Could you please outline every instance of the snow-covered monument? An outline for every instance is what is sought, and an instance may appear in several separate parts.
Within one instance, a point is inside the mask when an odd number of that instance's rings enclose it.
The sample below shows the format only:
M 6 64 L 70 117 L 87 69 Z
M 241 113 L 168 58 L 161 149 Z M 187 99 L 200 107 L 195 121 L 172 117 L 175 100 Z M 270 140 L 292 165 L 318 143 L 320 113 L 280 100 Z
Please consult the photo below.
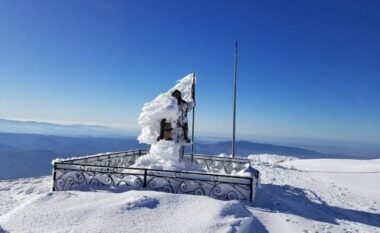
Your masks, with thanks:
M 250 161 L 246 159 L 202 155 L 194 154 L 194 114 L 192 127 L 191 140 L 189 134 L 188 113 L 195 108 L 195 74 L 189 74 L 177 82 L 175 86 L 168 91 L 158 96 L 152 101 L 144 105 L 138 121 L 142 131 L 138 137 L 139 143 L 150 144 L 150 151 L 135 150 L 107 153 L 68 159 L 58 159 L 53 162 L 53 191 L 61 191 L 86 188 L 96 188 L 96 186 L 109 186 L 113 188 L 144 189 L 186 194 L 203 195 L 223 200 L 230 200 L 234 199 L 252 202 L 254 198 L 256 189 L 259 182 L 259 172 L 251 166 Z M 192 147 L 192 154 L 186 154 L 184 149 L 188 146 Z

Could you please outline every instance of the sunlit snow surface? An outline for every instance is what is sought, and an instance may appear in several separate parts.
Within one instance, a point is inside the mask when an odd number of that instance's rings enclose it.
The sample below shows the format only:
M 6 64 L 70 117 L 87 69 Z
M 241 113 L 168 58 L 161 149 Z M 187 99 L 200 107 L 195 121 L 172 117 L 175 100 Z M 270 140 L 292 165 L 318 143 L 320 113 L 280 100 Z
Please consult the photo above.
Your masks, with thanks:
M 322 159 L 304 160 L 274 155 L 255 155 L 249 157 L 254 167 L 261 171 L 261 187 L 253 206 L 233 201 L 221 201 L 206 197 L 180 194 L 171 194 L 149 191 L 129 191 L 122 193 L 115 193 L 107 190 L 93 192 L 85 191 L 50 192 L 52 177 L 47 177 L 0 181 L 0 226 L 7 232 L 204 232 L 242 232 L 317 233 L 359 232 L 374 233 L 380 232 L 380 160 L 356 160 Z

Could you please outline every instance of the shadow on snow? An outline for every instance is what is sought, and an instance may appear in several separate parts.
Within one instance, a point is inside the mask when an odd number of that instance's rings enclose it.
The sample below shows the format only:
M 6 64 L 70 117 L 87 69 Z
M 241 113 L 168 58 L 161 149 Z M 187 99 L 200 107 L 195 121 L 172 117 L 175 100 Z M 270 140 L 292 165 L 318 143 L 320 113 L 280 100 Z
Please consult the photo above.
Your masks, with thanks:
M 373 213 L 357 210 L 347 209 L 329 205 L 316 194 L 310 190 L 306 190 L 287 185 L 262 184 L 262 188 L 258 192 L 257 198 L 255 199 L 254 206 L 271 212 L 288 213 L 312 220 L 334 224 L 338 224 L 337 220 L 343 220 L 355 222 L 373 226 L 380 227 L 380 214 Z

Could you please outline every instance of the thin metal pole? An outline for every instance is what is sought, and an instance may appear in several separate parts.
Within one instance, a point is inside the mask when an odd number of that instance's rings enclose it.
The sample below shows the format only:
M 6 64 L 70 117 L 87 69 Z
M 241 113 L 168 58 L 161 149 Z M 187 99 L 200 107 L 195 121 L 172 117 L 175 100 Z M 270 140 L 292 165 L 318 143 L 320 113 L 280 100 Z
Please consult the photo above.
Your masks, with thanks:
M 192 116 L 192 145 L 191 160 L 193 163 L 194 157 L 194 139 L 195 123 L 195 81 L 196 83 L 195 73 L 193 73 L 193 78 L 192 91 L 192 95 L 194 106 L 193 105 Z
M 233 98 L 233 131 L 232 150 L 232 157 L 235 158 L 236 156 L 236 98 L 237 80 L 237 61 L 238 45 L 236 40 L 235 45 L 235 54 L 234 73 L 234 79 Z

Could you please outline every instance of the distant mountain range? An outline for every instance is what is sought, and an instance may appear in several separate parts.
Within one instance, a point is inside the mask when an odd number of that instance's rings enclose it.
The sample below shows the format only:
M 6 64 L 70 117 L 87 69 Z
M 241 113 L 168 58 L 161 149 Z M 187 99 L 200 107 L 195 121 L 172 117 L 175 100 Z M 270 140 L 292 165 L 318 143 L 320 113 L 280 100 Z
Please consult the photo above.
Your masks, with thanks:
M 16 120 L 0 119 L 0 132 L 17 133 L 22 133 L 41 134 L 61 136 L 88 136 L 114 138 L 129 136 L 133 135 L 134 132 L 123 129 L 119 129 L 101 126 L 84 125 L 80 124 L 67 125 L 48 123 L 44 122 L 28 121 L 20 121 Z
M 24 121 L 4 120 L 0 119 L 0 179 L 38 176 L 50 174 L 51 170 L 51 161 L 57 157 L 62 158 L 107 152 L 120 151 L 134 149 L 149 149 L 148 145 L 140 144 L 132 133 L 120 130 L 99 126 L 75 125 L 63 125 L 30 121 Z M 256 143 L 248 141 L 237 141 L 237 155 L 243 157 L 253 154 L 275 154 L 305 158 L 351 158 L 366 159 L 366 157 L 357 157 L 338 154 L 325 154 L 317 151 L 296 147 L 274 145 L 270 144 Z M 231 154 L 231 141 L 199 141 L 195 143 L 195 152 L 199 154 L 212 155 L 227 154 Z M 186 147 L 187 152 L 190 152 L 190 147 Z
M 107 152 L 128 150 L 133 149 L 149 149 L 148 145 L 138 143 L 136 139 L 132 137 L 116 138 L 84 137 L 71 137 L 31 134 L 0 133 L 0 179 L 4 179 L 24 177 L 47 175 L 51 173 L 51 161 L 56 158 L 62 158 Z M 276 154 L 293 156 L 303 158 L 307 158 L 328 157 L 328 156 L 318 152 L 300 148 L 256 143 L 245 141 L 237 141 L 237 154 L 243 157 L 252 154 Z M 196 153 L 211 155 L 217 155 L 223 153 L 230 154 L 231 146 L 231 142 L 225 141 L 224 142 L 195 144 L 195 149 Z
M 57 157 L 61 158 L 91 154 L 94 154 L 102 152 L 119 151 L 135 148 L 148 148 L 141 145 L 134 139 L 129 137 L 121 138 L 108 138 L 86 137 L 70 137 L 30 134 L 0 133 L 0 179 L 47 175 L 51 172 L 51 161 Z
M 300 148 L 294 147 L 273 145 L 271 144 L 256 143 L 248 141 L 236 141 L 236 151 L 237 155 L 245 157 L 251 154 L 276 154 L 288 156 L 303 157 L 311 158 L 327 156 L 322 153 L 316 151 Z M 195 149 L 197 153 L 212 155 L 216 155 L 224 153 L 227 154 L 231 154 L 232 141 L 222 141 L 221 142 L 205 144 L 205 143 L 195 145 Z

